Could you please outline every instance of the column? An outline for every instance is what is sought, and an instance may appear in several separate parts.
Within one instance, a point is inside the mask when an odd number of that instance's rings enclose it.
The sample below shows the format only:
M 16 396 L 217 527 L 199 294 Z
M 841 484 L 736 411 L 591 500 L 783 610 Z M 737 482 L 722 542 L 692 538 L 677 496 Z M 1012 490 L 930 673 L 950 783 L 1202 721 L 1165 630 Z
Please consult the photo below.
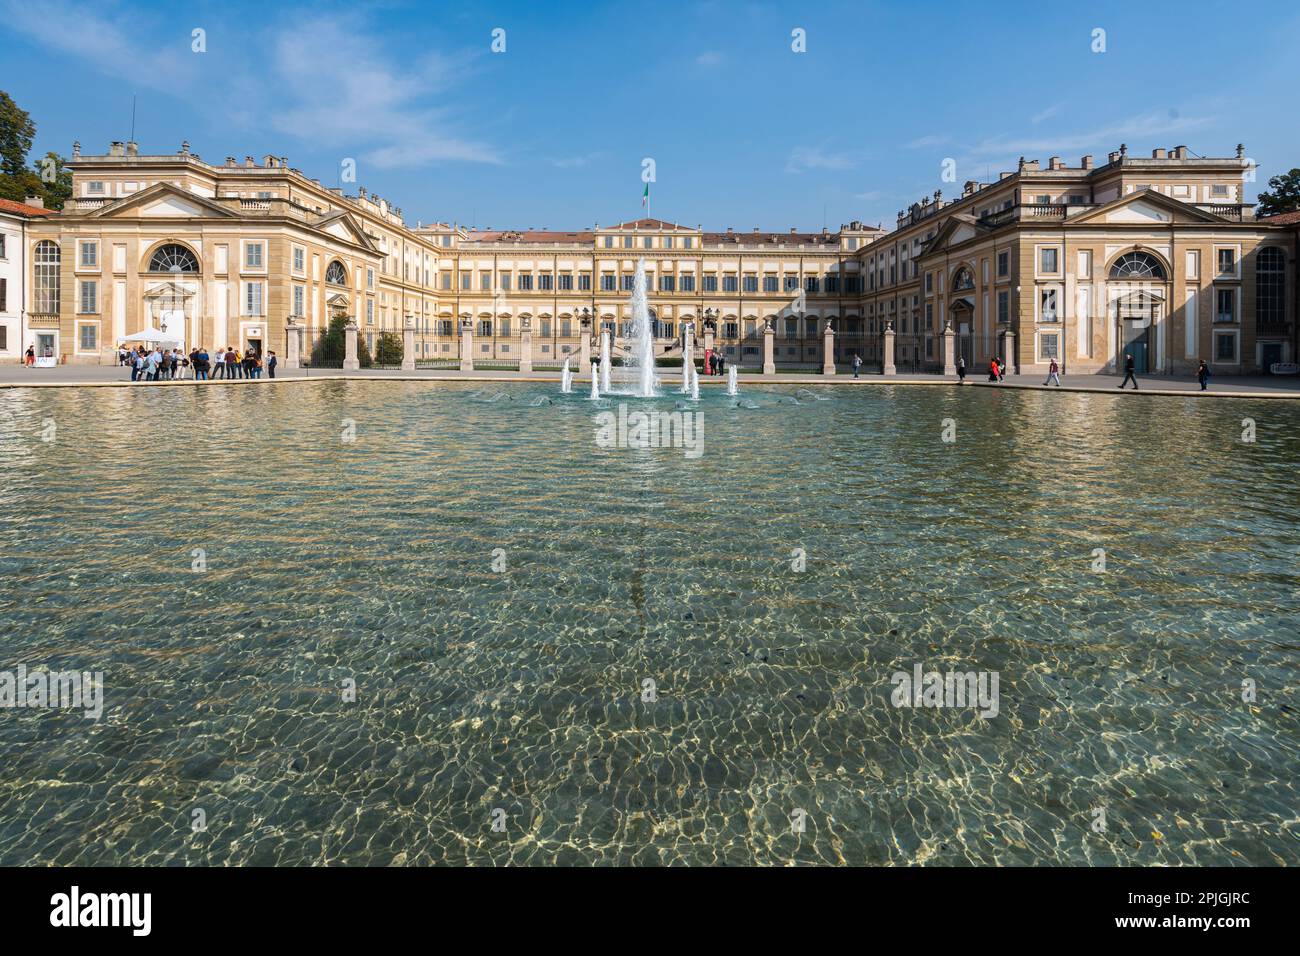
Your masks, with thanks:
M 576 375 L 585 376 L 591 373 L 591 339 L 589 327 L 584 323 L 580 329 L 580 358 Z
M 1004 335 L 1004 357 L 1008 373 L 1013 374 L 1018 374 L 1018 356 L 1016 352 L 1016 334 L 1009 328 Z
M 763 358 L 762 375 L 772 375 L 776 372 L 774 360 L 774 349 L 775 331 L 770 321 L 765 321 L 763 332 Z
M 895 332 L 890 321 L 886 326 L 883 335 L 883 348 L 882 371 L 884 375 L 893 376 L 897 374 L 895 359 Z
M 414 371 L 416 367 L 415 344 L 415 320 L 411 317 L 407 317 L 404 322 L 403 335 L 403 346 L 402 371 Z
M 706 323 L 704 327 L 704 348 L 706 352 L 713 352 L 715 348 L 715 327 L 710 323 Z
M 946 322 L 942 337 L 943 361 L 943 375 L 956 375 L 955 354 L 955 340 L 956 334 L 952 328 L 950 322 Z
M 460 371 L 467 372 L 474 372 L 473 343 L 473 328 L 471 319 L 466 318 L 461 320 L 460 329 Z
M 834 333 L 831 322 L 828 318 L 825 323 L 823 334 L 823 375 L 836 375 L 836 369 L 834 347 Z
M 303 328 L 297 324 L 293 316 L 286 319 L 286 355 L 284 365 L 284 369 L 299 369 L 301 365 L 302 338 Z
M 349 318 L 345 325 L 345 355 L 342 368 L 346 370 L 358 370 L 360 367 L 358 355 L 358 327 L 355 321 Z
M 531 318 L 523 318 L 521 322 L 520 361 L 518 370 L 522 373 L 532 373 L 532 341 Z

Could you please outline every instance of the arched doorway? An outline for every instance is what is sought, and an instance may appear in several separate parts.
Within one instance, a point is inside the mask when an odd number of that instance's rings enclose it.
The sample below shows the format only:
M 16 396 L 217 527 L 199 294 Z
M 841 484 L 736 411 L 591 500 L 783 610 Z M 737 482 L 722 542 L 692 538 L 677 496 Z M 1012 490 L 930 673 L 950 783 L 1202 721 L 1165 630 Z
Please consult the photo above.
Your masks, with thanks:
M 149 257 L 143 284 L 144 326 L 159 329 L 168 339 L 180 342 L 179 347 L 185 352 L 187 344 L 202 338 L 198 324 L 201 320 L 201 270 L 198 257 L 190 248 L 179 243 L 169 242 L 158 246 Z
M 1168 272 L 1163 262 L 1153 254 L 1137 249 L 1120 255 L 1114 260 L 1108 273 L 1108 293 L 1111 309 L 1111 320 L 1115 333 L 1114 369 L 1126 368 L 1127 357 L 1132 357 L 1135 369 L 1140 374 L 1165 368 L 1166 349 L 1164 321 L 1167 301 L 1166 283 Z

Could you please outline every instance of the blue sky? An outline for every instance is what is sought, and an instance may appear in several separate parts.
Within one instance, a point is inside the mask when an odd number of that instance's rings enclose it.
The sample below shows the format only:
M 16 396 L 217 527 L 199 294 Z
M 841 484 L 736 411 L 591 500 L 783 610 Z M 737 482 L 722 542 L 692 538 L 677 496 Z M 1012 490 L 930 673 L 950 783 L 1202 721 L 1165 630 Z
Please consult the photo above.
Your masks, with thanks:
M 1259 166 L 1258 183 L 1300 164 L 1294 76 L 1300 4 L 1260 0 L 1248 8 L 1219 2 L 845 3 L 409 3 L 281 4 L 240 0 L 188 4 L 0 0 L 0 83 L 39 125 L 34 152 L 69 152 L 74 139 L 96 154 L 130 133 L 132 95 L 137 96 L 136 133 L 142 152 L 174 152 L 185 138 L 208 161 L 271 153 L 332 186 L 346 157 L 357 160 L 357 183 L 401 206 L 408 221 L 437 219 L 498 228 L 582 228 L 639 216 L 643 157 L 655 159 L 651 212 L 658 217 L 713 229 L 809 229 L 859 219 L 891 225 L 898 210 L 938 188 L 952 196 L 966 179 L 993 178 L 1025 157 L 1103 158 L 1123 140 L 1136 155 L 1183 143 L 1199 155 L 1231 155 L 1240 141 Z M 955 159 L 957 183 L 941 182 L 942 163 Z M 206 53 L 191 51 L 195 28 L 206 30 Z M 806 53 L 791 50 L 795 28 L 806 30 Z M 490 49 L 496 28 L 505 29 L 505 52 Z M 1105 53 L 1092 52 L 1096 28 L 1105 29 Z

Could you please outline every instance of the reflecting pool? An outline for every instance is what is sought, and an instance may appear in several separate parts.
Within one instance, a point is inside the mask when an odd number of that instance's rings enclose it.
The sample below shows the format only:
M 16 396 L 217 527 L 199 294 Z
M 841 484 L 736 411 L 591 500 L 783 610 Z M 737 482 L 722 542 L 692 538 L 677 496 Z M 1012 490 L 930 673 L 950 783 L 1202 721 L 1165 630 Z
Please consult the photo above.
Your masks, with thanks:
M 746 385 L 735 399 L 709 384 L 697 406 L 676 394 L 626 407 L 698 415 L 703 453 L 597 438 L 620 404 L 549 386 L 336 381 L 259 386 L 10 390 L 0 396 L 0 667 L 103 672 L 103 717 L 41 707 L 0 709 L 0 864 L 789 864 L 1298 864 L 1297 662 L 1300 657 L 1300 406 L 1291 402 L 1095 395 L 949 387 L 790 388 Z M 997 676 L 996 714 L 964 706 L 896 706 L 897 677 L 917 669 Z

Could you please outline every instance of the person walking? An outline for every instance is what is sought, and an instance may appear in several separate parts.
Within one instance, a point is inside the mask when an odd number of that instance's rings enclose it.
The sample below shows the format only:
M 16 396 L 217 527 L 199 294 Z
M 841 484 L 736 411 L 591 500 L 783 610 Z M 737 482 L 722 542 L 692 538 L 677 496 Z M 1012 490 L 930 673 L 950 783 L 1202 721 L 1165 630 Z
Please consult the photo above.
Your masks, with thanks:
M 275 372 L 278 362 L 275 351 L 269 351 L 268 353 L 267 366 L 268 376 L 271 380 L 275 378 Z
M 860 355 L 855 352 L 852 360 L 853 378 L 855 379 L 859 378 L 859 372 L 862 361 Z
M 1060 387 L 1059 372 L 1059 366 L 1057 360 L 1053 357 L 1050 361 L 1047 380 L 1043 383 L 1045 387 L 1054 381 L 1057 387 Z
M 1207 391 L 1208 382 L 1210 375 L 1210 370 L 1206 362 L 1202 359 L 1199 364 L 1197 372 L 1197 379 L 1200 385 L 1200 391 Z
M 966 373 L 966 364 L 963 356 L 958 356 L 956 367 L 960 384 L 964 384 Z
M 999 365 L 997 357 L 993 357 L 990 361 L 989 382 L 995 382 L 999 381 Z
M 1125 353 L 1125 376 L 1119 388 L 1122 390 L 1130 380 L 1133 382 L 1134 390 L 1138 390 L 1138 385 L 1135 375 L 1135 362 L 1131 353 Z

